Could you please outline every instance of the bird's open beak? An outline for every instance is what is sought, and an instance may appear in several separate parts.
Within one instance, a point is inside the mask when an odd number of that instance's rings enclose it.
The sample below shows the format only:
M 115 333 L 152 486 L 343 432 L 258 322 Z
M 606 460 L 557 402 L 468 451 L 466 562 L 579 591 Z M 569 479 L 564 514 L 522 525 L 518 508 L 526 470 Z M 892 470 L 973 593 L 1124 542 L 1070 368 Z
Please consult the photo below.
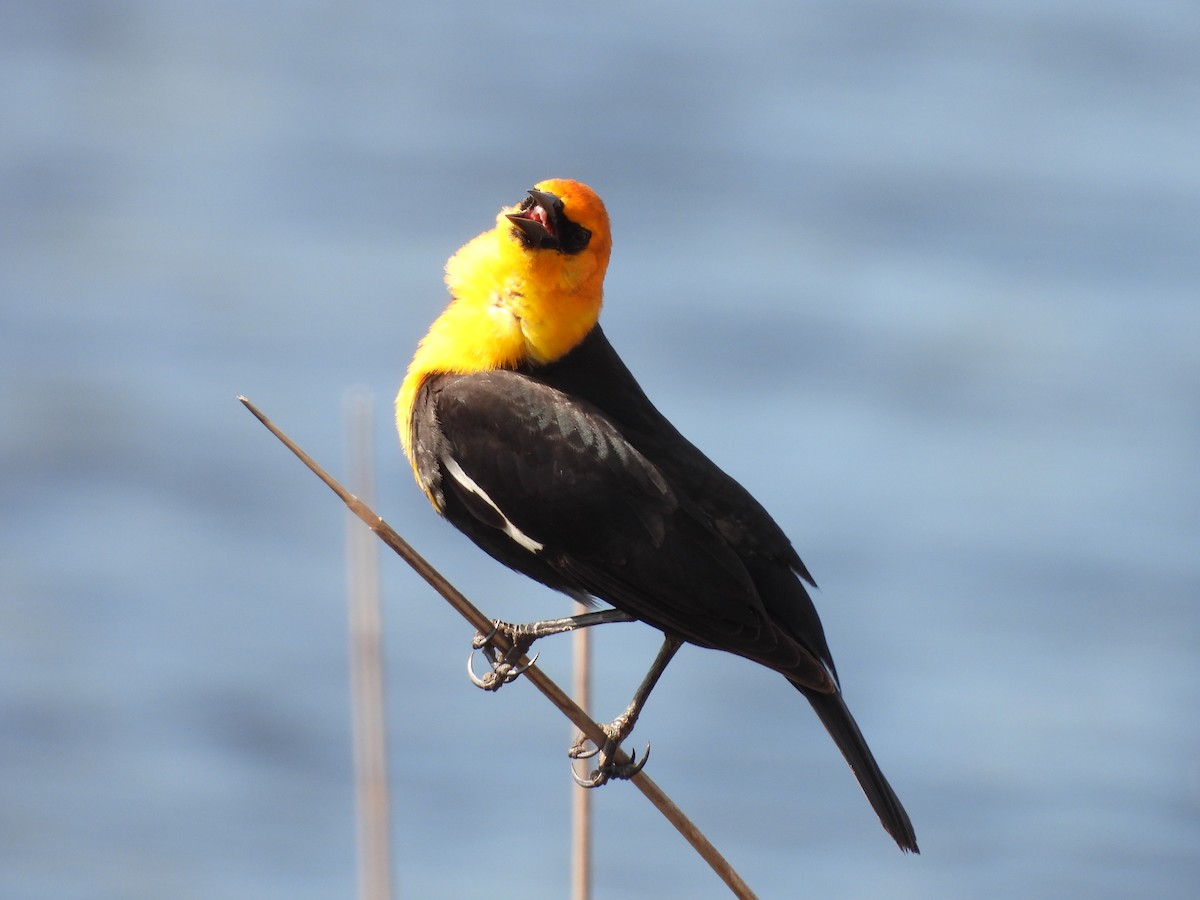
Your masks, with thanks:
M 506 217 L 518 227 L 534 247 L 558 247 L 557 226 L 558 210 L 561 206 L 561 201 L 553 194 L 536 190 L 529 190 L 529 198 L 517 212 L 507 213 Z

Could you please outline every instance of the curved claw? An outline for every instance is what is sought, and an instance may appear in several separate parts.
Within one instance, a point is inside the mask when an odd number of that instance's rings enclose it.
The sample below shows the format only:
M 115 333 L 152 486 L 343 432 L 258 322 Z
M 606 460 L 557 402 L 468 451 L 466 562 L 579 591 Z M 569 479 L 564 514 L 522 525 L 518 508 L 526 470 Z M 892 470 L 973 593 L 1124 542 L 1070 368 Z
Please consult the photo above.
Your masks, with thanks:
M 650 754 L 650 743 L 647 742 L 640 763 L 636 758 L 636 751 L 631 754 L 629 763 L 626 768 L 628 773 L 624 772 L 618 777 L 627 778 L 631 778 L 641 772 L 648 761 Z
M 474 654 L 478 647 L 474 647 L 467 660 L 467 672 L 472 683 L 480 689 L 494 691 L 504 684 L 510 683 L 530 668 L 536 661 L 539 654 L 535 654 L 524 666 L 512 667 L 502 660 L 498 661 L 492 656 L 488 655 L 487 648 L 482 648 L 493 670 L 481 678 L 474 672 L 473 663 Z
M 570 766 L 571 775 L 576 784 L 580 787 L 586 789 L 594 788 L 598 786 L 602 783 L 601 779 L 602 773 L 600 769 L 594 770 L 587 779 L 580 777 L 575 768 L 573 762 Z
M 478 631 L 472 639 L 472 648 L 476 651 L 488 646 L 499 630 L 500 620 L 493 620 L 491 630 L 485 635 Z
M 579 738 L 568 750 L 568 756 L 573 760 L 586 759 L 590 759 L 596 756 L 600 751 L 600 747 L 592 745 L 591 749 L 587 749 L 590 742 L 582 733 Z
M 469 655 L 466 664 L 469 677 L 472 683 L 476 686 L 482 689 L 487 690 L 491 688 L 491 681 L 482 679 L 475 674 L 473 667 L 474 648 Z
M 540 653 L 535 653 L 525 665 L 513 668 L 510 672 L 505 675 L 505 682 L 511 682 L 532 667 L 537 660 Z
M 648 742 L 639 762 L 635 751 L 630 754 L 629 761 L 623 764 L 603 763 L 590 773 L 587 778 L 581 778 L 576 771 L 572 761 L 571 767 L 571 774 L 576 783 L 582 788 L 589 789 L 603 785 L 612 779 L 628 780 L 640 773 L 648 761 L 650 753 L 650 745 Z M 596 754 L 592 753 L 585 757 L 576 758 L 588 758 Z

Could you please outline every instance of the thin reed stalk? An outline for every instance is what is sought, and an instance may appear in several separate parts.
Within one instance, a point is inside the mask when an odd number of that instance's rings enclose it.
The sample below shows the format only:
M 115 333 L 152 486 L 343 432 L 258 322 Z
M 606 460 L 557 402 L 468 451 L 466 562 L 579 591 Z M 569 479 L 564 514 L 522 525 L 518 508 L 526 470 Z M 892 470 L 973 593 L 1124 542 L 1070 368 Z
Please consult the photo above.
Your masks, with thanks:
M 383 667 L 377 544 L 348 514 L 346 534 L 347 585 L 353 750 L 357 825 L 359 900 L 390 900 L 392 894 L 389 821 L 390 815 L 387 763 Z M 350 393 L 345 400 L 350 483 L 359 494 L 369 501 L 373 493 L 372 406 L 370 395 L 364 391 Z
M 592 876 L 592 790 L 575 784 L 572 789 L 571 828 L 571 900 L 590 900 Z M 577 704 L 590 716 L 591 628 L 580 628 L 572 631 L 573 661 L 572 693 Z M 574 601 L 575 614 L 587 613 L 589 607 L 578 601 Z

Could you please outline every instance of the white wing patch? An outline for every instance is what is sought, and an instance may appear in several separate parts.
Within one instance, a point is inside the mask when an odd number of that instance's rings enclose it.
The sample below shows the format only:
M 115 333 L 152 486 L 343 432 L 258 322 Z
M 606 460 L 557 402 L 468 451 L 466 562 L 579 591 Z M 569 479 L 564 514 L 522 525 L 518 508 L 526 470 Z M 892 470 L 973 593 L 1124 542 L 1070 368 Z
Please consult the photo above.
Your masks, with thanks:
M 543 550 L 544 545 L 528 536 L 513 524 L 491 498 L 462 468 L 452 457 L 444 456 L 442 461 L 448 472 L 463 488 L 479 497 L 486 503 L 500 516 L 504 523 L 503 531 L 513 540 L 533 554 Z

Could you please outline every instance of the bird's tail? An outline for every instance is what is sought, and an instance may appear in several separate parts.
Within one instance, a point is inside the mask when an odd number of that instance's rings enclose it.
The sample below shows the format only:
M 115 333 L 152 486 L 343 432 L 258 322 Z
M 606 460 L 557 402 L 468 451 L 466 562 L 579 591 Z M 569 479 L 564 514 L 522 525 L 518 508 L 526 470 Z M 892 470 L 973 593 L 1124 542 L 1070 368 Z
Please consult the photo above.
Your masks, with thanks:
M 919 853 L 914 830 L 907 814 L 879 767 L 840 693 L 819 693 L 796 685 L 806 697 L 840 750 L 885 829 L 904 851 Z

